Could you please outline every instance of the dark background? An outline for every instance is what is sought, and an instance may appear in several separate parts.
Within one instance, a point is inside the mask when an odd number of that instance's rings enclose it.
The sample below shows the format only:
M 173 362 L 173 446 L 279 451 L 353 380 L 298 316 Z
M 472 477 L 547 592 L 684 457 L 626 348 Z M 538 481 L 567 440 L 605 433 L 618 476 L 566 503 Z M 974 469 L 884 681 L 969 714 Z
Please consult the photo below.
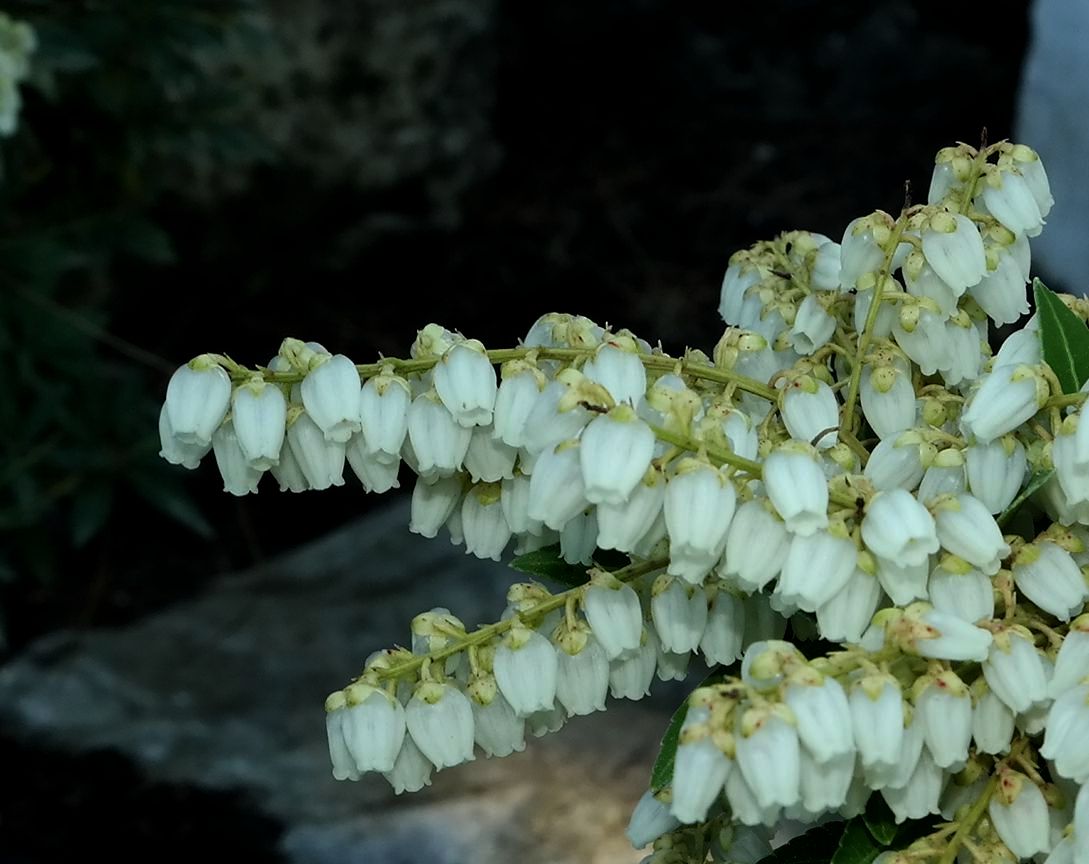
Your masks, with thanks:
M 197 353 L 221 350 L 247 363 L 266 362 L 287 334 L 315 340 L 360 362 L 405 354 L 418 328 L 434 320 L 495 347 L 512 344 L 543 311 L 571 311 L 632 330 L 672 351 L 713 345 L 722 329 L 716 311 L 720 279 L 731 252 L 784 230 L 807 227 L 838 240 L 847 221 L 874 209 L 898 210 L 907 180 L 924 199 L 935 150 L 959 139 L 975 143 L 985 125 L 992 140 L 1012 135 L 1018 78 L 1029 34 L 1025 5 L 889 1 L 862 4 L 774 0 L 758 3 L 594 2 L 269 0 L 248 2 L 22 2 L 7 5 L 39 28 L 38 78 L 25 85 L 20 132 L 0 145 L 4 168 L 0 199 L 0 361 L 19 374 L 4 397 L 1 590 L 9 655 L 56 627 L 115 626 L 198 590 L 217 573 L 245 567 L 325 532 L 378 504 L 353 484 L 320 496 L 278 495 L 271 484 L 243 501 L 225 497 L 211 459 L 193 473 L 158 464 L 155 420 L 170 369 Z M 196 848 L 234 803 L 175 788 L 150 792 L 130 770 L 101 759 L 88 765 L 6 740 L 0 813 L 24 860 L 45 860 L 70 834 L 94 849 L 98 807 L 145 813 L 149 833 L 171 812 L 174 849 Z M 105 774 L 112 778 L 108 797 L 85 791 Z M 254 834 L 271 849 L 276 832 L 255 823 Z

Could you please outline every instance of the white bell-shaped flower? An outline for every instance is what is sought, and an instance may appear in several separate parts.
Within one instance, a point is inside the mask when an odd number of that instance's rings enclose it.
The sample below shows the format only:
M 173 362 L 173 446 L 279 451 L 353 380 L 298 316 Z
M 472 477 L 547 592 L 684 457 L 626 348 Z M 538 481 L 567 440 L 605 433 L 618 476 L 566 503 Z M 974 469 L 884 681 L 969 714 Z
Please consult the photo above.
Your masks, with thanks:
M 397 462 L 408 431 L 408 414 L 412 399 L 409 385 L 402 377 L 383 372 L 369 379 L 363 384 L 360 396 L 359 414 L 363 436 L 365 453 L 383 462 Z
M 863 473 L 878 491 L 883 491 L 895 488 L 901 488 L 910 491 L 917 487 L 925 473 L 923 454 L 927 451 L 933 452 L 933 445 L 925 443 L 918 432 L 910 430 L 893 437 L 883 439 L 874 447 Z
M 645 368 L 638 354 L 614 342 L 605 342 L 596 351 L 593 357 L 584 364 L 582 371 L 587 378 L 605 387 L 616 403 L 637 407 L 646 395 L 647 383 Z
M 408 411 L 408 440 L 415 455 L 417 473 L 426 476 L 448 476 L 461 468 L 471 440 L 472 429 L 457 423 L 454 417 L 441 402 L 434 391 L 419 394 L 413 401 Z
M 359 375 L 353 362 L 344 355 L 338 354 L 330 357 L 311 369 L 301 383 L 301 393 L 303 405 L 312 419 L 321 430 L 327 441 L 344 444 L 361 428 L 359 416 L 361 387 Z
M 1028 184 L 1020 173 L 1015 171 L 1003 171 L 997 166 L 988 166 L 985 172 L 981 197 L 988 211 L 1007 229 L 1017 235 L 1023 234 L 1029 237 L 1038 236 L 1042 230 L 1044 222 L 1037 204 Z
M 542 523 L 530 519 L 528 513 L 530 478 L 517 472 L 513 477 L 503 480 L 501 484 L 501 504 L 504 516 L 513 534 L 520 535 L 529 533 L 538 534 L 544 530 Z
M 1059 775 L 1083 784 L 1089 783 L 1089 737 L 1084 732 L 1089 726 L 1089 684 L 1083 684 L 1068 690 L 1055 699 L 1047 715 L 1043 743 L 1040 749 L 1040 755 L 1053 761 L 1055 769 Z
M 911 493 L 900 488 L 877 493 L 867 505 L 861 528 L 862 538 L 868 548 L 877 556 L 893 560 L 909 566 L 917 565 L 927 560 L 930 555 L 938 551 L 939 545 L 934 519 L 927 510 Z
M 493 435 L 507 445 L 516 448 L 524 446 L 527 420 L 545 383 L 544 375 L 536 368 L 519 359 L 503 365 L 502 380 L 498 387 L 493 414 Z
M 590 585 L 584 593 L 582 603 L 585 616 L 595 637 L 600 644 L 609 660 L 639 649 L 642 640 L 643 616 L 638 596 L 631 586 L 621 583 L 609 574 L 597 572 L 592 575 Z
M 909 783 L 924 752 L 924 728 L 916 713 L 912 711 L 906 714 L 903 736 L 896 764 L 891 766 L 878 763 L 867 767 L 863 773 L 867 783 L 877 789 L 901 789 Z
M 408 731 L 422 753 L 439 769 L 455 766 L 464 762 L 473 761 L 474 731 L 473 713 L 470 701 L 455 685 L 427 681 L 419 683 L 405 709 L 406 722 Z
M 597 506 L 598 535 L 596 545 L 602 549 L 614 549 L 625 552 L 633 552 L 648 533 L 661 513 L 664 505 L 667 483 L 659 468 L 650 468 L 636 485 L 626 501 L 615 504 L 602 503 Z
M 862 275 L 877 271 L 882 265 L 885 255 L 881 245 L 887 238 L 888 234 L 887 226 L 874 220 L 873 216 L 856 218 L 847 225 L 840 246 L 841 255 L 840 264 L 840 285 L 845 289 L 854 290 L 858 280 Z
M 991 690 L 1013 711 L 1019 715 L 1047 698 L 1047 674 L 1039 653 L 1033 643 L 1031 635 L 1018 629 L 1008 629 L 996 635 L 987 658 L 982 665 L 983 674 Z
M 950 345 L 945 326 L 946 317 L 942 314 L 933 301 L 924 298 L 919 300 L 906 300 L 901 304 L 893 326 L 892 335 L 903 353 L 915 363 L 925 375 L 933 374 L 950 363 Z
M 465 496 L 461 505 L 461 526 L 467 554 L 472 554 L 479 558 L 499 561 L 504 550 L 511 537 L 511 531 L 505 519 L 500 501 L 500 491 L 497 483 L 476 485 Z
M 880 439 L 891 437 L 914 426 L 916 414 L 916 397 L 909 374 L 894 364 L 863 368 L 860 387 L 860 403 L 866 420 Z
M 690 706 L 680 732 L 673 770 L 671 814 L 683 824 L 692 824 L 704 821 L 711 806 L 720 795 L 734 763 L 712 739 L 711 730 L 707 724 L 710 714 L 709 709 Z
M 475 340 L 455 343 L 445 351 L 433 371 L 434 386 L 442 403 L 461 427 L 490 426 L 497 394 L 497 383 L 495 370 L 481 343 Z
M 698 648 L 706 659 L 709 665 L 728 665 L 741 656 L 744 633 L 744 605 L 741 599 L 720 586 L 714 593 Z
M 779 396 L 780 413 L 789 434 L 796 440 L 813 444 L 819 450 L 833 447 L 838 441 L 839 406 L 834 394 L 828 384 L 807 375 L 801 375 L 789 383 Z
M 691 652 L 699 646 L 708 618 L 708 601 L 704 589 L 664 573 L 655 580 L 651 593 L 651 615 L 662 647 L 667 651 L 678 653 Z
M 1012 251 L 1004 249 L 991 249 L 988 255 L 988 270 L 977 284 L 968 289 L 968 295 L 975 300 L 986 315 L 997 325 L 1014 324 L 1030 310 L 1025 277 Z M 1030 359 L 1017 362 L 1039 362 Z
M 931 217 L 921 236 L 922 250 L 927 262 L 938 276 L 958 292 L 977 283 L 986 271 L 986 263 L 982 237 L 972 220 L 962 215 L 941 211 Z
M 943 317 L 951 315 L 957 309 L 957 302 L 963 291 L 959 292 L 939 277 L 926 261 L 920 250 L 913 250 L 906 259 L 903 267 L 904 285 L 910 295 L 920 299 L 925 298 L 933 302 Z
M 461 478 L 455 476 L 429 481 L 419 478 L 414 485 L 411 502 L 411 512 L 409 526 L 411 532 L 433 539 L 461 501 L 463 489 Z
M 346 699 L 343 692 L 337 691 L 329 696 L 325 701 L 327 739 L 333 777 L 337 780 L 347 780 L 357 781 L 360 777 L 360 773 L 356 766 L 354 758 L 348 748 L 343 722 L 346 712 Z
M 775 826 L 780 819 L 783 809 L 776 805 L 766 808 L 760 806 L 754 792 L 739 769 L 729 770 L 725 784 L 725 796 L 732 820 L 746 826 L 763 826 L 769 829 Z
M 310 484 L 303 471 L 290 445 L 290 435 L 285 442 L 280 452 L 280 460 L 278 464 L 270 468 L 270 472 L 277 481 L 281 492 L 290 491 L 294 493 L 310 490 Z
M 760 282 L 766 274 L 758 267 L 746 260 L 745 253 L 741 252 L 732 256 L 723 279 L 720 296 L 719 314 L 726 323 L 736 326 L 740 325 L 742 317 L 742 309 L 749 289 Z
M 956 556 L 946 554 L 931 571 L 927 585 L 926 594 L 936 610 L 958 617 L 965 621 L 973 623 L 993 617 L 995 608 L 993 584 L 991 579 Z
M 345 444 L 326 439 L 322 431 L 306 412 L 301 411 L 290 424 L 287 430 L 287 441 L 296 462 L 311 489 L 320 490 L 343 485 L 343 472 L 345 457 Z M 281 452 L 281 464 L 284 456 Z
M 345 452 L 347 461 L 367 492 L 382 494 L 394 488 L 399 488 L 398 476 L 400 465 L 400 458 L 388 462 L 385 454 L 367 452 L 363 435 L 356 435 L 347 443 Z
M 201 460 L 211 449 L 211 442 L 204 444 L 189 444 L 183 443 L 177 439 L 170 424 L 167 407 L 165 402 L 160 411 L 158 428 L 161 448 L 158 455 L 172 465 L 180 465 L 190 470 L 197 468 Z
M 988 814 L 993 827 L 1010 851 L 1019 859 L 1026 859 L 1051 849 L 1049 809 L 1042 792 L 1030 778 L 1019 772 L 1004 767 L 999 769 L 998 785 L 988 804 Z
M 530 479 L 528 510 L 529 517 L 555 530 L 561 530 L 567 522 L 585 510 L 587 503 L 580 464 L 580 446 L 578 440 L 568 440 L 547 449 L 541 453 Z
M 817 762 L 806 748 L 802 747 L 799 754 L 801 804 L 806 812 L 804 821 L 811 821 L 824 812 L 837 810 L 844 804 L 851 786 L 855 769 L 856 755 L 853 750 L 847 753 L 833 757 L 823 763 Z M 751 863 L 757 864 L 759 858 Z
M 1057 544 L 1045 541 L 1024 544 L 1013 558 L 1012 571 L 1013 579 L 1020 592 L 1037 606 L 1064 622 L 1081 611 L 1089 594 L 1089 585 L 1071 554 Z
M 849 695 L 849 704 L 851 712 L 853 736 L 863 767 L 893 768 L 897 765 L 904 736 L 903 700 L 899 683 L 888 674 L 872 674 L 864 676 L 853 683 Z
M 229 409 L 231 393 L 231 382 L 228 374 L 211 355 L 204 354 L 195 358 L 175 371 L 168 383 L 165 406 L 173 436 L 182 445 L 209 446 L 213 435 Z
M 346 705 L 344 712 L 343 725 L 346 743 L 360 773 L 369 771 L 386 772 L 393 770 L 405 736 L 406 728 L 405 710 L 399 701 L 384 690 L 357 682 L 345 689 Z
M 881 795 L 892 811 L 897 824 L 913 819 L 921 819 L 940 812 L 939 805 L 940 797 L 945 784 L 946 776 L 942 769 L 937 766 L 928 752 L 924 749 L 908 782 L 900 788 L 885 787 L 881 791 Z
M 232 395 L 232 420 L 234 432 L 245 459 L 251 468 L 262 471 L 278 464 L 286 432 L 287 402 L 280 388 L 255 378 L 236 388 Z
M 727 533 L 736 505 L 736 492 L 728 476 L 704 462 L 694 459 L 683 459 L 679 465 L 676 474 L 669 482 L 665 493 L 664 514 L 670 541 L 670 559 L 668 572 L 695 584 L 700 584 L 717 562 L 723 551 Z
M 1004 511 L 1012 502 L 1021 488 L 1027 469 L 1026 451 L 1022 443 L 1012 436 L 1004 436 L 985 444 L 976 441 L 965 450 L 966 475 L 969 491 L 986 506 L 993 515 Z
M 654 795 L 651 790 L 647 790 L 636 805 L 625 832 L 626 836 L 634 849 L 641 849 L 653 842 L 663 835 L 677 828 L 681 823 L 670 811 L 670 806 Z
M 851 713 L 846 693 L 841 685 L 834 678 L 822 675 L 814 670 L 807 669 L 789 677 L 783 699 L 794 715 L 800 740 L 816 762 L 822 764 L 839 757 L 854 754 Z
M 469 445 L 464 460 L 464 466 L 473 481 L 491 483 L 512 478 L 518 451 L 493 436 L 491 427 L 478 426 L 473 429 Z
M 982 502 L 968 494 L 940 498 L 932 505 L 938 538 L 943 548 L 981 570 L 985 575 L 994 575 L 998 571 L 1001 561 L 1011 552 L 993 516 Z
M 474 741 L 489 756 L 502 757 L 525 750 L 525 719 L 517 714 L 502 694 L 496 691 L 495 679 L 485 678 L 470 684 L 471 701 L 474 723 Z M 491 699 L 485 703 L 478 700 L 478 695 L 483 699 Z
M 813 447 L 799 442 L 788 442 L 770 453 L 764 462 L 763 479 L 766 493 L 790 532 L 803 536 L 808 536 L 827 526 L 828 487 L 824 474 Z
M 1056 656 L 1054 669 L 1049 684 L 1048 693 L 1052 698 L 1056 698 L 1067 690 L 1084 682 L 1089 676 L 1089 615 L 1082 615 L 1071 623 Z
M 903 565 L 892 559 L 874 558 L 877 578 L 882 588 L 892 601 L 894 605 L 903 606 L 910 604 L 913 600 L 926 598 L 928 578 L 930 567 L 928 559 L 914 565 Z
M 972 688 L 976 698 L 972 719 L 972 735 L 978 752 L 996 755 L 1008 752 L 1015 727 L 1015 715 L 1011 710 L 986 684 L 985 679 L 977 679 Z
M 915 498 L 927 505 L 942 495 L 958 495 L 966 491 L 967 484 L 964 453 L 959 448 L 951 447 L 939 451 L 927 469 L 920 483 Z
M 604 415 L 600 415 L 590 422 L 583 432 L 580 441 L 579 453 L 586 498 L 590 503 L 622 504 L 629 498 L 648 470 L 655 449 L 655 437 L 649 426 L 636 415 L 634 409 L 628 405 L 621 405 Z
M 414 793 L 431 784 L 431 775 L 434 767 L 431 761 L 425 757 L 410 735 L 406 735 L 392 771 L 382 774 L 392 787 L 396 796 L 405 792 Z
M 987 658 L 992 642 L 990 631 L 975 626 L 959 617 L 933 608 L 929 604 L 921 603 L 910 606 L 905 617 L 914 627 L 905 646 L 924 657 L 955 661 L 971 660 L 982 661 Z
M 560 533 L 560 551 L 562 559 L 569 564 L 590 564 L 596 547 L 596 539 L 598 531 L 596 512 L 596 508 L 589 507 L 566 522 Z
M 649 694 L 657 663 L 658 643 L 653 630 L 644 627 L 641 636 L 641 643 L 635 651 L 624 654 L 610 661 L 609 683 L 610 694 L 615 698 L 638 700 Z
M 802 356 L 809 356 L 827 343 L 835 332 L 836 320 L 828 312 L 816 294 L 809 294 L 800 304 L 790 331 L 790 346 Z
M 972 737 L 972 702 L 968 688 L 956 674 L 949 670 L 945 670 L 932 677 L 922 679 L 926 683 L 922 686 L 916 683 L 915 710 L 915 722 L 921 722 L 925 743 L 937 765 L 942 768 L 957 770 L 966 762 Z
M 496 650 L 494 661 L 494 673 L 498 687 L 517 715 L 525 717 L 536 711 L 549 710 L 553 707 L 556 693 L 557 663 L 556 651 L 548 640 L 534 630 L 515 625 L 508 633 Z
M 263 472 L 250 466 L 240 446 L 231 420 L 227 418 L 213 434 L 212 442 L 214 456 L 224 483 L 224 491 L 236 496 L 241 496 L 258 492 L 257 487 Z
M 980 385 L 973 393 L 961 417 L 961 425 L 966 434 L 985 444 L 1014 430 L 1027 421 L 1041 408 L 1048 398 L 1049 392 L 1047 383 L 1032 366 L 1019 365 L 995 367 L 992 372 L 982 376 Z
M 736 762 L 761 807 L 790 806 L 800 801 L 800 762 L 798 733 L 790 721 L 790 713 L 782 704 L 749 708 L 740 715 L 736 740 Z
M 544 452 L 562 441 L 577 437 L 593 416 L 584 406 L 578 404 L 568 405 L 569 394 L 578 384 L 578 377 L 571 385 L 565 380 L 554 380 L 541 390 L 528 414 L 523 428 L 522 445 L 528 452 L 534 454 Z
M 837 642 L 857 643 L 868 626 L 883 596 L 881 585 L 875 575 L 858 566 L 841 590 L 829 600 L 817 608 L 816 613 L 819 632 L 826 639 Z
M 769 511 L 766 499 L 754 499 L 741 504 L 737 509 L 728 531 L 725 549 L 717 570 L 720 577 L 748 592 L 760 590 L 779 574 L 790 548 L 790 536 L 783 521 L 774 513 Z
M 858 551 L 853 541 L 847 538 L 842 523 L 834 523 L 831 530 L 819 530 L 808 536 L 795 536 L 792 540 L 776 588 L 776 595 L 803 611 L 812 612 L 827 602 L 847 584 L 855 569 Z
M 556 654 L 558 659 L 556 698 L 571 716 L 581 716 L 606 709 L 606 697 L 609 685 L 609 659 L 600 643 L 591 633 L 576 631 L 572 634 L 559 636 Z

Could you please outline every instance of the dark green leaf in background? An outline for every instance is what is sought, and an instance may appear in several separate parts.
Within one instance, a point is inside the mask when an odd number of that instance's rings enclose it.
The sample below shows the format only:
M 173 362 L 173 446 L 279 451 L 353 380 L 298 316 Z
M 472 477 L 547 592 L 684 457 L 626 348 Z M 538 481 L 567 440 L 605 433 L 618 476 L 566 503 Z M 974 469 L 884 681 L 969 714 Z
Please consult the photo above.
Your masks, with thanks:
M 515 558 L 510 565 L 516 571 L 543 578 L 567 586 L 577 586 L 587 582 L 587 566 L 579 564 L 573 565 L 564 561 L 560 554 L 560 546 L 552 545 Z
M 997 518 L 998 524 L 1004 527 L 1028 499 L 1045 485 L 1055 473 L 1053 467 L 1049 469 L 1035 472 L 1024 489 Z
M 844 822 L 831 822 L 811 829 L 789 841 L 761 860 L 758 864 L 828 864 L 838 852 L 841 839 L 844 833 Z M 867 834 L 863 826 L 862 833 Z
M 875 841 L 864 820 L 856 817 L 848 822 L 840 837 L 837 849 L 831 859 L 831 864 L 871 864 L 883 850 Z M 883 824 L 879 828 L 883 834 L 887 833 Z M 895 824 L 892 831 L 895 833 Z
M 687 715 L 688 706 L 686 698 L 676 710 L 673 715 L 661 742 L 659 752 L 652 769 L 651 784 L 651 791 L 656 793 L 672 782 L 677 747 L 681 728 Z
M 862 819 L 873 838 L 883 846 L 888 846 L 894 841 L 900 827 L 896 824 L 894 815 L 881 795 L 871 795 L 864 813 Z
M 1053 370 L 1066 394 L 1077 393 L 1082 385 L 1089 379 L 1089 328 L 1050 290 L 1038 278 L 1033 281 L 1033 291 L 1040 325 L 1039 329 L 1044 360 Z

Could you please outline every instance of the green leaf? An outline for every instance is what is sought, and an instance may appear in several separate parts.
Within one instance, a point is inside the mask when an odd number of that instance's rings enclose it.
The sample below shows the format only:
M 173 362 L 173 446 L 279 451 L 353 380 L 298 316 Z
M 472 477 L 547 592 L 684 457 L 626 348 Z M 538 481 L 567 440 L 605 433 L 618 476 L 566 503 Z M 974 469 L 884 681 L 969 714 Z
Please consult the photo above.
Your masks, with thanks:
M 71 521 L 72 543 L 77 548 L 82 547 L 100 531 L 106 522 L 112 510 L 113 498 L 113 488 L 105 482 L 89 484 L 80 489 L 73 499 L 70 517 Z
M 842 831 L 837 848 L 831 859 L 830 864 L 871 864 L 883 850 L 875 842 L 864 820 L 856 817 L 848 822 L 846 828 Z
M 128 480 L 136 493 L 161 512 L 185 526 L 202 538 L 208 538 L 214 535 L 214 529 L 181 486 L 176 483 L 166 482 L 159 478 L 153 478 L 141 472 L 128 475 Z
M 880 844 L 887 847 L 895 840 L 899 827 L 895 821 L 895 817 L 881 795 L 871 795 L 862 819 L 873 838 Z
M 584 584 L 588 579 L 586 566 L 569 564 L 562 559 L 558 544 L 537 550 L 515 558 L 510 565 L 514 570 L 531 575 L 541 577 L 563 585 L 572 587 Z
M 1033 281 L 1033 289 L 1040 327 L 1040 334 L 1043 357 L 1057 377 L 1065 394 L 1077 393 L 1082 385 L 1089 379 L 1089 328 L 1051 291 L 1038 278 Z
M 672 782 L 677 747 L 681 728 L 687 715 L 688 706 L 687 696 L 674 713 L 662 738 L 658 755 L 653 766 L 650 785 L 652 792 L 656 793 Z
M 811 829 L 789 841 L 761 860 L 758 864 L 827 864 L 830 860 L 835 861 L 834 855 L 838 855 L 838 850 L 842 837 L 846 834 L 843 822 L 832 822 Z M 862 834 L 866 833 L 862 827 Z
M 1054 468 L 1035 472 L 1024 489 L 998 517 L 996 521 L 1000 526 L 1004 526 L 1029 498 L 1043 487 L 1055 473 Z

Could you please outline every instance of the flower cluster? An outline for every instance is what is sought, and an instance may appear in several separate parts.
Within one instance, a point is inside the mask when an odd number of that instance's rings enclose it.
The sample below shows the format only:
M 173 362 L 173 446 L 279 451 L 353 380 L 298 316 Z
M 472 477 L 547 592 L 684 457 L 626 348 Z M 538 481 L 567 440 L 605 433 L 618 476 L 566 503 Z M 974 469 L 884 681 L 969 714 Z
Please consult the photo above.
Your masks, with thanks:
M 18 87 L 20 82 L 26 78 L 29 72 L 29 59 L 38 44 L 33 29 L 24 22 L 14 20 L 7 14 L 0 12 L 0 136 L 9 136 L 13 134 L 17 126 L 21 103 L 21 98 Z
M 359 365 L 316 344 L 287 338 L 267 366 L 249 369 L 222 355 L 202 355 L 174 373 L 160 419 L 163 457 L 192 469 L 211 450 L 229 493 L 254 493 L 265 473 L 290 492 L 341 485 L 346 463 L 367 491 L 385 492 L 414 474 L 410 530 L 431 538 L 441 532 L 479 558 L 550 553 L 587 573 L 586 580 L 556 595 L 536 582 L 513 585 L 500 621 L 472 630 L 441 607 L 414 618 L 410 647 L 376 651 L 358 678 L 325 702 L 330 755 L 338 780 L 379 772 L 400 792 L 421 789 L 438 769 L 524 749 L 526 736 L 556 731 L 570 717 L 605 709 L 606 697 L 640 699 L 655 679 L 684 679 L 693 653 L 717 672 L 689 697 L 669 770 L 640 801 L 628 831 L 634 845 L 656 844 L 648 861 L 756 860 L 770 850 L 767 830 L 784 817 L 806 823 L 858 814 L 879 795 L 899 822 L 940 815 L 949 821 L 891 860 L 1007 860 L 1045 856 L 1053 864 L 1089 864 L 1089 473 L 1089 419 L 1081 426 L 1083 394 L 1068 392 L 1045 356 L 1036 315 L 991 350 L 992 329 L 1026 316 L 1031 239 L 1041 231 L 1052 201 L 1044 168 L 1031 148 L 1002 142 L 978 150 L 961 144 L 938 153 L 927 203 L 855 219 L 839 243 L 812 232 L 792 231 L 732 256 L 722 286 L 720 313 L 729 327 L 710 355 L 692 349 L 676 359 L 627 330 L 608 330 L 583 317 L 549 313 L 536 322 L 517 348 L 493 350 L 433 323 L 420 331 L 408 358 Z M 1065 297 L 1068 315 L 1086 318 L 1085 302 Z

